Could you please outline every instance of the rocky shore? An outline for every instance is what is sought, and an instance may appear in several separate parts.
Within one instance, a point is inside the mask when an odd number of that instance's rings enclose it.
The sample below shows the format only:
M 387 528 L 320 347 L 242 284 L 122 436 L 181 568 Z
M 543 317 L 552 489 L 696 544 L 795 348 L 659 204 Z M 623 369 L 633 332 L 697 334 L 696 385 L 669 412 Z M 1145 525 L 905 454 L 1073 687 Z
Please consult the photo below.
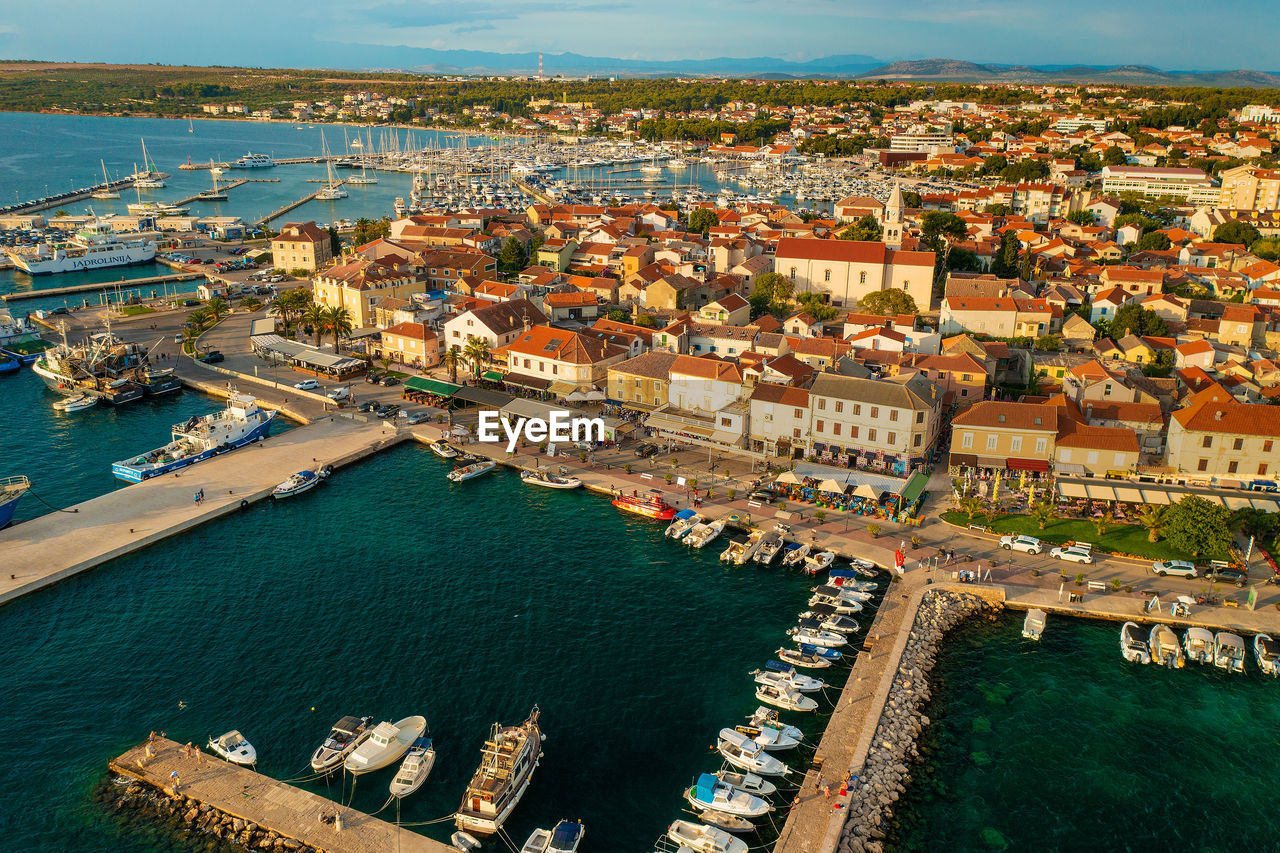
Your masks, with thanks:
M 109 810 L 123 817 L 132 812 L 137 817 L 166 828 L 180 836 L 200 841 L 199 849 L 212 852 L 252 850 L 279 853 L 323 853 L 316 848 L 239 818 L 228 815 L 211 806 L 179 793 L 175 795 L 151 785 L 123 777 L 115 777 L 106 781 L 99 789 L 97 799 Z
M 931 696 L 929 680 L 939 646 L 946 633 L 967 619 L 980 614 L 995 612 L 992 604 L 975 595 L 936 590 L 931 590 L 924 595 L 879 719 L 865 763 L 850 792 L 848 812 L 837 849 L 842 853 L 881 853 L 888 819 L 909 778 L 909 763 L 917 757 L 917 739 L 930 720 L 921 711 Z

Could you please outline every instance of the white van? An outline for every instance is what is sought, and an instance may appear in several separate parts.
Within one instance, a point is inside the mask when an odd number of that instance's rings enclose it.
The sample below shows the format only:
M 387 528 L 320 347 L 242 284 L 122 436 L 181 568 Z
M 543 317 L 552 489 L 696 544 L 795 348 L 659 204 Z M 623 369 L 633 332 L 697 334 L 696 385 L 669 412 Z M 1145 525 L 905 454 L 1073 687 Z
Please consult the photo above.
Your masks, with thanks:
M 348 399 L 350 395 L 350 390 L 344 386 L 335 388 L 327 392 L 326 396 L 333 401 L 342 401 Z

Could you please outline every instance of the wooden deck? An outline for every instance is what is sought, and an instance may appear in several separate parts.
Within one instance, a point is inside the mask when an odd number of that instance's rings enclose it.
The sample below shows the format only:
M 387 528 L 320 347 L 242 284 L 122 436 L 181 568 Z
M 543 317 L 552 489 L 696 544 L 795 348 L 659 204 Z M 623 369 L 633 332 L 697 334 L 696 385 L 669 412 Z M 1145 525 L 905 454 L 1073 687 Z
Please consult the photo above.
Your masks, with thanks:
M 211 756 L 206 751 L 203 763 L 184 757 L 179 744 L 168 740 L 157 740 L 153 759 L 144 759 L 144 742 L 110 762 L 111 771 L 173 793 L 171 772 L 179 772 L 179 792 L 223 812 L 329 853 L 384 853 L 395 849 L 404 853 L 450 853 L 451 847 L 363 813 L 340 807 L 337 803 Z M 341 811 L 342 830 L 320 820 L 322 815 L 333 815 L 336 809 Z

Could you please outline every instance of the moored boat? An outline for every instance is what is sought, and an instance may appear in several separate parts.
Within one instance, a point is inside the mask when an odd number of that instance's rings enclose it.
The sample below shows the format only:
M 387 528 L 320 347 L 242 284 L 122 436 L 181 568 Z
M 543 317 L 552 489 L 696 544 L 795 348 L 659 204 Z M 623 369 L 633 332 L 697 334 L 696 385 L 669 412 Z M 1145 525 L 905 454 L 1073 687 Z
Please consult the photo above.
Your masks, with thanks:
M 303 470 L 292 475 L 274 488 L 272 494 L 274 499 L 282 499 L 300 494 L 313 488 L 320 482 L 320 478 L 315 471 Z
M 1216 634 L 1214 640 L 1214 665 L 1218 668 L 1231 672 L 1242 673 L 1245 668 L 1245 648 L 1242 638 L 1233 633 L 1223 631 Z
M 754 738 L 767 751 L 777 751 L 791 748 L 804 741 L 803 732 L 798 727 L 783 723 L 780 718 L 778 711 L 764 706 L 758 706 L 754 713 L 748 719 L 748 728 L 758 729 L 763 734 L 772 731 L 777 736 L 765 738 L 763 742 L 760 735 Z
M 808 693 L 820 691 L 825 685 L 822 679 L 816 678 L 798 673 L 792 665 L 776 660 L 769 660 L 764 670 L 754 670 L 750 673 L 757 684 L 765 685 L 784 686 L 802 693 Z
M 1175 633 L 1165 625 L 1158 624 L 1153 626 L 1149 634 L 1149 651 L 1153 663 L 1171 668 L 1182 668 L 1185 664 L 1182 648 Z
M 804 563 L 806 573 L 811 574 L 816 574 L 829 568 L 835 560 L 836 556 L 832 551 L 823 551 L 805 558 Z
M 1025 617 L 1022 632 L 1023 638 L 1039 641 L 1040 640 L 1046 625 L 1047 614 L 1042 610 L 1037 608 L 1030 609 Z
M 728 832 L 737 833 L 753 832 L 756 828 L 754 823 L 746 818 L 710 809 L 705 809 L 697 811 L 698 819 L 705 825 Z
M 692 509 L 685 509 L 677 512 L 672 522 L 664 532 L 664 536 L 678 541 L 690 532 L 694 527 L 702 522 L 702 516 Z
M 667 836 L 670 840 L 695 853 L 747 853 L 748 847 L 745 841 L 733 837 L 720 829 L 683 820 L 676 820 L 668 827 Z
M 446 475 L 449 480 L 456 483 L 460 483 L 482 475 L 496 468 L 497 463 L 490 460 L 484 460 L 466 465 L 452 470 Z
M 676 513 L 675 508 L 663 499 L 661 491 L 656 489 L 652 489 L 643 495 L 634 492 L 631 496 L 621 494 L 613 498 L 612 505 L 624 511 L 659 520 L 668 521 L 672 520 Z
M 98 398 L 84 394 L 78 394 L 74 396 L 61 398 L 52 404 L 53 408 L 56 410 L 68 413 L 73 413 L 86 410 L 95 407 L 98 402 Z
M 767 800 L 721 781 L 713 774 L 705 773 L 700 775 L 695 784 L 685 791 L 685 798 L 694 808 L 711 810 L 742 817 L 758 817 L 766 814 L 774 808 Z
M 810 544 L 790 543 L 784 547 L 782 554 L 782 565 L 786 567 L 791 567 L 800 565 L 809 555 L 811 548 Z
M 232 763 L 244 766 L 251 766 L 255 764 L 257 757 L 255 748 L 237 731 L 233 730 L 216 738 L 210 737 L 208 743 L 208 748 L 219 756 Z
M 813 698 L 805 696 L 799 691 L 791 687 L 778 684 L 760 684 L 755 693 L 756 699 L 769 705 L 785 710 L 800 712 L 810 712 L 817 710 L 818 704 Z
M 477 850 L 481 847 L 481 842 L 465 831 L 457 831 L 452 834 L 450 838 L 451 846 L 455 849 L 467 853 Z
M 764 533 L 755 554 L 755 561 L 762 565 L 770 565 L 776 557 L 784 544 L 783 533 L 786 528 L 779 524 L 779 530 L 771 531 Z
M 828 658 L 798 649 L 779 648 L 775 652 L 781 660 L 794 666 L 815 669 L 823 669 L 831 667 L 833 662 Z
M 347 771 L 357 776 L 387 767 L 402 757 L 425 731 L 426 719 L 416 714 L 393 723 L 385 721 L 380 723 L 371 730 L 368 735 L 346 758 L 343 765 Z
M 520 475 L 521 480 L 526 484 L 557 489 L 575 489 L 581 487 L 582 481 L 577 477 L 557 475 L 545 470 L 537 471 L 523 471 Z
M 765 797 L 774 795 L 777 791 L 776 786 L 763 777 L 750 773 L 745 773 L 727 769 L 722 769 L 715 774 L 717 779 L 731 785 L 736 788 L 758 796 Z
M 129 482 L 137 482 L 187 467 L 215 456 L 267 438 L 274 414 L 260 408 L 253 397 L 245 394 L 234 393 L 228 398 L 226 409 L 203 416 L 194 416 L 185 423 L 175 425 L 172 430 L 173 440 L 167 445 L 131 459 L 114 463 L 111 470 L 117 478 Z
M 817 627 L 821 629 L 847 635 L 856 632 L 859 628 L 857 621 L 848 615 L 842 614 L 834 606 L 826 604 L 811 605 L 809 610 L 800 614 L 801 624 L 808 619 L 816 620 Z
M 783 762 L 766 752 L 748 736 L 731 728 L 720 729 L 717 745 L 718 752 L 728 763 L 740 770 L 761 776 L 777 777 L 786 774 L 789 769 Z
M 1254 636 L 1253 645 L 1255 659 L 1260 671 L 1265 675 L 1280 676 L 1280 643 L 1272 639 L 1269 635 L 1260 633 Z
M 560 820 L 552 829 L 549 842 L 546 848 L 546 853 L 576 853 L 585 833 L 585 826 L 579 821 Z
M 518 726 L 504 726 L 495 722 L 482 749 L 482 761 L 468 785 L 461 804 L 455 816 L 455 823 L 460 830 L 479 835 L 492 835 L 500 829 L 527 790 L 542 754 L 541 745 L 543 738 L 539 725 L 540 710 L 535 706 L 527 720 Z
M 1196 627 L 1190 627 L 1185 633 L 1183 641 L 1183 647 L 1186 659 L 1190 662 L 1203 664 L 1207 663 L 1212 664 L 1214 657 L 1214 638 L 1212 633 L 1204 628 Z
M 431 738 L 421 737 L 413 742 L 389 787 L 390 794 L 398 799 L 407 796 L 420 788 L 431 771 L 436 755 Z
M 1131 663 L 1148 664 L 1151 660 L 1147 639 L 1142 633 L 1138 625 L 1130 620 L 1123 624 L 1120 639 L 1120 645 L 1123 658 Z
M 459 455 L 459 451 L 451 446 L 445 439 L 441 439 L 432 442 L 428 445 L 432 452 L 441 457 L 446 458 L 455 458 Z
M 699 549 L 704 547 L 717 538 L 725 527 L 725 522 L 721 520 L 716 520 L 709 523 L 702 523 L 695 525 L 685 537 L 683 541 L 691 547 Z
M 754 556 L 765 534 L 762 530 L 754 529 L 745 537 L 735 537 L 731 539 L 729 547 L 720 555 L 721 561 L 729 562 L 735 565 L 742 565 L 751 560 Z
M 4 529 L 11 523 L 21 497 L 30 489 L 30 482 L 28 478 L 22 475 L 0 478 L 0 530 Z
M 328 773 L 341 767 L 346 757 L 363 742 L 369 733 L 368 725 L 374 720 L 371 716 L 360 717 L 344 716 L 333 727 L 323 743 L 313 754 L 310 764 L 312 771 L 319 773 Z

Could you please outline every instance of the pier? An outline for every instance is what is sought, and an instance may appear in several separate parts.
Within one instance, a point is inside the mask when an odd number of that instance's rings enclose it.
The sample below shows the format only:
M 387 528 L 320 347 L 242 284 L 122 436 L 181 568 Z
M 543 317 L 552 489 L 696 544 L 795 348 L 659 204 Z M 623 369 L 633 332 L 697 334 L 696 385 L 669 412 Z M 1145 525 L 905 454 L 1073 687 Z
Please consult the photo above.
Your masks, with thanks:
M 275 848 L 299 849 L 303 845 L 329 853 L 381 853 L 395 849 L 406 853 L 448 853 L 452 847 L 311 793 L 217 758 L 206 751 L 202 762 L 183 756 L 181 744 L 160 738 L 153 744 L 154 755 L 148 759 L 144 742 L 108 762 L 111 772 L 175 796 L 186 797 L 182 804 L 187 815 L 204 805 L 239 822 L 242 834 L 250 823 L 256 832 L 273 833 L 296 842 Z M 341 815 L 340 830 L 330 819 L 335 813 Z M 179 785 L 175 793 L 171 774 L 177 772 Z
M 0 207 L 0 214 L 20 214 L 36 212 L 56 207 L 91 197 L 93 193 L 103 190 L 119 191 L 133 186 L 133 179 L 129 178 L 69 191 L 50 197 L 44 201 L 31 204 L 18 204 Z
M 253 224 L 257 227 L 264 227 L 272 221 L 282 216 L 316 198 L 320 191 L 319 190 L 309 194 L 296 201 L 286 205 L 276 210 L 264 217 L 255 221 Z M 340 185 L 345 182 L 339 181 L 336 183 Z
M 0 300 L 7 302 L 54 296 L 105 291 L 121 288 L 145 287 L 152 285 L 199 280 L 206 278 L 203 273 L 184 273 L 146 277 L 137 279 L 76 285 L 44 289 L 14 292 L 0 295 Z

